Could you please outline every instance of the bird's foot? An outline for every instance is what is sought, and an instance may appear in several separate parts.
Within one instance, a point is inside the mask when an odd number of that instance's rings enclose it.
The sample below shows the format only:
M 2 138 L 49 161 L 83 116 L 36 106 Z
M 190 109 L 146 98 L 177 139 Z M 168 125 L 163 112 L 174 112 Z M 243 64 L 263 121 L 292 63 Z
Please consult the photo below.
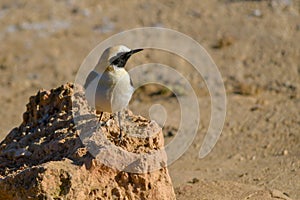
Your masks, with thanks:
M 123 144 L 124 141 L 123 138 L 124 140 L 121 129 L 120 132 L 120 133 L 117 139 L 116 140 L 117 144 L 120 144 L 118 145 Z
M 99 124 L 100 122 L 100 126 L 106 126 L 107 124 L 107 122 L 103 121 L 98 121 Z

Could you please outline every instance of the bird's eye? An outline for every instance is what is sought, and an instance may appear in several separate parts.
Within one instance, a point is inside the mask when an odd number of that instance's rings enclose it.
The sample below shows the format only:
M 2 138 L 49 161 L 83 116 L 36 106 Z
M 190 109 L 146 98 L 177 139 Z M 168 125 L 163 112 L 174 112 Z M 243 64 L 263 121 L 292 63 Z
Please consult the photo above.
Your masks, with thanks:
M 112 65 L 116 65 L 117 66 L 119 62 L 119 59 L 116 59 L 111 62 Z
M 127 61 L 130 56 L 130 54 L 124 54 L 122 55 L 121 55 L 112 61 L 111 64 L 116 66 L 120 68 L 123 68 L 125 65 Z

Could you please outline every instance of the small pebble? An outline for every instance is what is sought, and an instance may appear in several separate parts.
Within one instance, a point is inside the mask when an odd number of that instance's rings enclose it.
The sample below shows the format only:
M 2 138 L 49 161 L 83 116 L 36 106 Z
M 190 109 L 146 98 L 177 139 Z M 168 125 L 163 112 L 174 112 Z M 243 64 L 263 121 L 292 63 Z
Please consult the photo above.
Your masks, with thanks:
M 285 150 L 281 153 L 285 156 L 288 155 L 289 151 L 288 153 L 288 150 Z
M 199 179 L 198 178 L 194 178 L 190 181 L 188 182 L 191 183 L 193 184 L 199 182 Z
M 167 136 L 170 137 L 174 136 L 174 135 L 173 131 L 168 131 Z
M 91 13 L 89 9 L 83 9 L 82 12 L 83 16 L 88 17 L 92 14 Z
M 259 9 L 255 9 L 254 11 L 253 9 L 252 15 L 256 17 L 262 17 L 262 13 Z

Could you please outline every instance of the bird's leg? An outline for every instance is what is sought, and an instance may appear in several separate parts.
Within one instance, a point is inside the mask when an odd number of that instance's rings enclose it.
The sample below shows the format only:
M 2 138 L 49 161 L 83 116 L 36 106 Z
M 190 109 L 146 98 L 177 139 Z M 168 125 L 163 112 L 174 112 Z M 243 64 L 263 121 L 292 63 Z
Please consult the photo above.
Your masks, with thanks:
M 103 113 L 104 112 L 100 112 L 100 116 L 98 122 L 98 123 L 101 122 L 102 117 Z
M 119 136 L 119 140 L 122 140 L 122 133 L 121 120 L 121 111 L 118 111 L 118 119 L 120 132 Z

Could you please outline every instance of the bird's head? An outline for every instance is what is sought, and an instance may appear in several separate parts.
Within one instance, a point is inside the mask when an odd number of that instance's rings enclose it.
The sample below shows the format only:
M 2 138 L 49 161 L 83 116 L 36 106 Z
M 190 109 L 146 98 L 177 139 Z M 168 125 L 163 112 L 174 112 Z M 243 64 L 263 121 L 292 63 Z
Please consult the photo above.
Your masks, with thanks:
M 101 56 L 99 60 L 98 65 L 105 68 L 107 70 L 114 70 L 114 68 L 124 68 L 126 63 L 131 56 L 136 53 L 143 50 L 144 49 L 136 49 L 132 50 L 127 47 L 123 45 L 116 45 L 118 46 L 113 46 L 106 49 Z

